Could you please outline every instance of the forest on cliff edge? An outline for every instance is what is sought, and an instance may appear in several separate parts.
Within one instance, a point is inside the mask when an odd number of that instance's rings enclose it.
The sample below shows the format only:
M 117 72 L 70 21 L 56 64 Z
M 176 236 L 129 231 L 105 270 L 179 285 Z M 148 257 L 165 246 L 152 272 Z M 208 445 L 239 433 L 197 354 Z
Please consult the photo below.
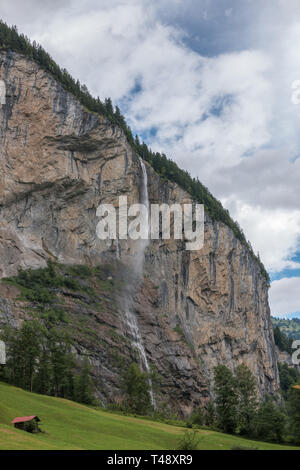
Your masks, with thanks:
M 274 327 L 276 327 L 277 326 L 284 335 L 291 340 L 300 340 L 300 318 L 287 319 L 283 318 L 278 318 L 272 317 L 272 322 Z

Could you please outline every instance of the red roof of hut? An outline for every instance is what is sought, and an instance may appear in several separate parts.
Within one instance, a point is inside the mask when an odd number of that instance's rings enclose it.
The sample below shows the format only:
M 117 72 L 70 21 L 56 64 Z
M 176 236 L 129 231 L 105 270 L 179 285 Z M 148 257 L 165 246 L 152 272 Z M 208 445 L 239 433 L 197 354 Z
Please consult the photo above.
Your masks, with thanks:
M 13 424 L 18 423 L 30 421 L 35 418 L 39 421 L 40 421 L 38 417 L 39 416 L 34 415 L 32 416 L 18 417 L 14 418 L 14 419 L 11 423 Z

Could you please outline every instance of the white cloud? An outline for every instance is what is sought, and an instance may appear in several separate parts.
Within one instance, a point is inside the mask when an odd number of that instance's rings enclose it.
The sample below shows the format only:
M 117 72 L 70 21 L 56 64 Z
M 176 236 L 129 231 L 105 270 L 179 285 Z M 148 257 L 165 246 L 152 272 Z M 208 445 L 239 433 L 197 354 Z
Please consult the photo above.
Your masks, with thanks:
M 270 65 L 268 59 L 261 52 L 249 51 L 224 55 L 208 59 L 187 51 L 183 48 L 167 42 L 165 46 L 166 51 L 174 49 L 175 53 L 169 55 L 165 53 L 165 67 L 154 67 L 160 53 L 153 54 L 152 68 L 145 78 L 143 90 L 130 105 L 129 110 L 135 128 L 141 131 L 153 126 L 159 126 L 159 131 L 153 140 L 154 146 L 170 152 L 187 167 L 190 161 L 186 153 L 192 153 L 197 159 L 197 163 L 203 173 L 205 167 L 211 172 L 220 166 L 230 166 L 239 161 L 240 157 L 243 153 L 260 147 L 268 142 L 270 137 L 268 127 L 272 114 L 272 101 L 271 89 L 264 76 Z
M 299 209 L 299 197 L 300 159 L 294 159 L 290 149 L 286 147 L 278 150 L 273 149 L 258 151 L 253 156 L 240 159 L 237 165 L 227 168 L 219 168 L 214 174 L 211 180 L 210 185 L 212 189 L 216 188 L 224 197 L 239 200 L 249 204 L 262 206 L 267 209 L 277 209 L 282 208 L 286 210 L 290 210 Z
M 259 252 L 268 270 L 274 273 L 286 269 L 296 269 L 300 268 L 300 263 L 290 260 L 295 254 L 299 248 L 300 218 L 300 210 L 291 211 L 282 209 L 269 209 L 255 205 L 246 204 L 233 199 L 224 201 L 226 206 L 230 208 L 230 211 L 233 217 L 237 217 L 245 232 L 246 237 L 250 240 L 255 252 Z
M 271 313 L 273 316 L 284 317 L 288 314 L 298 312 L 300 311 L 300 278 L 296 277 L 290 278 L 283 278 L 279 280 L 272 282 L 269 294 Z

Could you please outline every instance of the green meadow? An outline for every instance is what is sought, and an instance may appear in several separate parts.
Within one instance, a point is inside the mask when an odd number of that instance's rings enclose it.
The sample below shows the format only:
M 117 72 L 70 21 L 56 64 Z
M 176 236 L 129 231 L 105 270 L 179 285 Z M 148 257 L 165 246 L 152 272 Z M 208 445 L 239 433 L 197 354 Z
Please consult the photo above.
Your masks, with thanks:
M 63 399 L 34 394 L 0 382 L 0 450 L 67 450 L 92 450 L 96 449 L 117 450 L 173 450 L 177 448 L 179 438 L 185 432 L 185 428 L 139 418 L 120 415 L 89 407 Z M 245 448 L 253 448 L 271 450 L 291 449 L 300 450 L 300 448 L 254 441 L 220 433 L 200 428 L 198 432 L 199 442 L 199 450 L 229 450 L 237 446 Z M 42 433 L 32 434 L 16 429 L 10 423 L 15 416 L 38 415 L 41 420 Z

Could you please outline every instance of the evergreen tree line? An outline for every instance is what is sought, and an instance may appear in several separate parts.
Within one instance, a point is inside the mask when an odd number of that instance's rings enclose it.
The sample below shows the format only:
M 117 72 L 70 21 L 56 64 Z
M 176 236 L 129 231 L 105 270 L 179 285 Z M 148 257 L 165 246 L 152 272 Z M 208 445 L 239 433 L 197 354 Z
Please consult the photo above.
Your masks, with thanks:
M 299 369 L 295 366 L 290 366 L 286 363 L 278 363 L 278 366 L 280 381 L 281 392 L 284 399 L 287 400 L 291 386 L 300 383 L 300 373 Z M 274 339 L 275 343 L 280 350 L 289 354 L 292 355 L 293 351 L 292 345 L 293 339 L 288 337 L 283 333 L 277 324 L 274 328 Z
M 19 34 L 16 26 L 9 27 L 7 24 L 0 20 L 0 49 L 16 51 L 36 61 L 41 67 L 52 75 L 64 88 L 75 96 L 88 110 L 104 115 L 111 123 L 120 127 L 124 132 L 129 143 L 139 156 L 148 162 L 160 176 L 176 183 L 183 189 L 190 194 L 194 201 L 205 205 L 205 209 L 213 220 L 217 220 L 222 222 L 231 228 L 235 235 L 248 249 L 259 265 L 262 273 L 269 284 L 269 276 L 265 268 L 258 255 L 254 253 L 250 243 L 246 239 L 242 229 L 237 222 L 232 219 L 228 211 L 222 205 L 199 180 L 198 178 L 192 178 L 188 172 L 179 168 L 175 162 L 170 159 L 164 154 L 157 152 L 153 152 L 143 141 L 142 143 L 137 135 L 134 139 L 131 128 L 127 123 L 118 106 L 114 107 L 110 98 L 106 98 L 103 103 L 99 97 L 95 98 L 91 96 L 86 86 L 81 84 L 78 79 L 76 82 L 66 69 L 59 67 L 48 53 L 43 48 L 43 47 L 35 42 L 31 43 L 30 39 L 23 34 Z
M 210 424 L 227 433 L 236 433 L 245 436 L 271 442 L 279 442 L 290 441 L 300 445 L 300 391 L 291 387 L 287 394 L 287 401 L 277 402 L 274 397 L 267 395 L 260 402 L 257 398 L 256 387 L 256 381 L 250 370 L 243 364 L 237 367 L 233 373 L 226 366 L 222 365 L 215 368 L 214 378 L 215 380 L 215 401 L 210 405 Z M 211 410 L 214 409 L 215 415 Z
M 237 366 L 233 374 L 224 364 L 216 367 L 214 373 L 214 389 L 215 399 L 208 402 L 205 408 L 195 408 L 187 421 L 187 427 L 207 426 L 226 433 L 235 434 L 272 442 L 281 442 L 288 441 L 300 445 L 300 390 L 289 387 L 286 403 L 279 403 L 271 396 L 267 395 L 263 400 L 259 401 L 257 397 L 257 386 L 255 377 L 244 364 Z M 137 364 L 132 364 L 124 373 L 123 383 L 124 400 L 120 407 L 123 411 L 144 415 L 153 414 L 149 392 L 149 375 L 141 371 Z M 166 412 L 165 407 L 160 407 L 157 413 L 164 417 Z
M 25 321 L 18 330 L 6 325 L 0 337 L 6 342 L 7 356 L 7 363 L 2 372 L 2 379 L 11 384 L 33 392 L 57 397 L 61 397 L 87 404 L 93 403 L 93 384 L 91 379 L 89 363 L 85 360 L 79 365 L 71 351 L 71 344 L 68 337 L 53 328 L 49 330 L 36 321 Z
M 284 351 L 289 353 L 290 355 L 293 352 L 292 347 L 293 339 L 289 338 L 283 333 L 281 331 L 278 325 L 273 328 L 274 334 L 274 339 L 275 343 L 281 351 Z
M 286 363 L 278 363 L 278 365 L 280 381 L 281 392 L 284 399 L 287 400 L 288 396 L 291 386 L 295 385 L 300 383 L 300 374 L 299 370 L 295 367 L 290 366 Z
M 272 319 L 273 327 L 278 326 L 280 330 L 288 339 L 295 340 L 299 340 L 300 338 L 300 318 L 291 318 L 293 319 L 280 318 L 272 317 Z

